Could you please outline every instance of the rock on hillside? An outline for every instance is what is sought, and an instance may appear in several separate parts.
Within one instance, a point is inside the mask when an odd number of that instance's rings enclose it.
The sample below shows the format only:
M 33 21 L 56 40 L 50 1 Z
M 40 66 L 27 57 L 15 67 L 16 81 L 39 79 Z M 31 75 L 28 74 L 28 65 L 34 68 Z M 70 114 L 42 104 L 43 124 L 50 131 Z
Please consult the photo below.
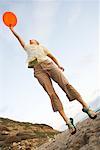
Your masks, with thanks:
M 73 135 L 69 135 L 71 134 L 67 130 L 59 134 L 51 141 L 44 144 L 35 150 L 100 150 L 100 113 L 98 113 L 98 117 L 94 120 L 93 120 L 89 118 L 81 122 L 77 123 L 76 127 L 77 129 L 77 133 Z
M 7 119 L 1 118 L 0 119 L 0 150 L 33 150 L 37 147 L 55 137 L 53 136 L 59 133 L 59 132 L 55 130 L 51 127 L 47 125 L 43 124 L 36 124 L 20 122 L 15 121 Z
M 77 130 L 77 132 L 75 135 L 71 135 L 68 130 L 65 131 L 61 133 L 55 130 L 51 127 L 47 125 L 43 124 L 33 124 L 29 123 L 17 122 L 7 119 L 0 118 L 0 150 L 99 150 L 100 148 L 100 113 L 98 113 L 98 117 L 94 120 L 92 120 L 89 118 L 81 122 L 78 122 L 76 126 Z

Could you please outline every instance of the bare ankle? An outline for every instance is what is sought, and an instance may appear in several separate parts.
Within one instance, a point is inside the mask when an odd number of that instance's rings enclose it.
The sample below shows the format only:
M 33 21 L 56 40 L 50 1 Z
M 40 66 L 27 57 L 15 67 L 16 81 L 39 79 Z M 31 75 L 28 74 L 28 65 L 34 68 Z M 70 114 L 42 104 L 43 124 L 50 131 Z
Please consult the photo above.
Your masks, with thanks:
M 66 125 L 72 124 L 71 123 L 70 119 L 69 118 L 67 121 L 66 119 Z
M 89 109 L 89 106 L 87 105 L 83 105 L 83 108 L 88 109 Z

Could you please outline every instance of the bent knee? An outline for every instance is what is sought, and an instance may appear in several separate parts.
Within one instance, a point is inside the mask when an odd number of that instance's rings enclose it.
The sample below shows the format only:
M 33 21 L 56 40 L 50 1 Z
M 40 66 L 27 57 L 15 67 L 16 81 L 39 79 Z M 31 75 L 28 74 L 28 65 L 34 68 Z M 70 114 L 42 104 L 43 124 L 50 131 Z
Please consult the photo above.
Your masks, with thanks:
M 81 98 L 81 95 L 79 93 L 72 85 L 68 84 L 67 84 L 66 88 L 67 86 L 66 95 L 68 97 L 69 101 L 71 101 Z

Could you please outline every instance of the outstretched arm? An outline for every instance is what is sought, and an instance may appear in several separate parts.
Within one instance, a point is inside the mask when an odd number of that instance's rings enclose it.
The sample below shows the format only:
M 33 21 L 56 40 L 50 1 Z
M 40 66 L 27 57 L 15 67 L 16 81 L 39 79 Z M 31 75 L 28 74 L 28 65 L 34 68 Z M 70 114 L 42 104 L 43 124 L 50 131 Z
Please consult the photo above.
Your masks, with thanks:
M 62 71 L 64 71 L 64 68 L 60 66 L 56 58 L 50 53 L 48 53 L 47 56 L 51 58 Z
M 24 48 L 25 44 L 23 40 L 21 38 L 14 30 L 12 26 L 9 27 L 9 28 L 14 35 L 18 40 L 23 48 Z

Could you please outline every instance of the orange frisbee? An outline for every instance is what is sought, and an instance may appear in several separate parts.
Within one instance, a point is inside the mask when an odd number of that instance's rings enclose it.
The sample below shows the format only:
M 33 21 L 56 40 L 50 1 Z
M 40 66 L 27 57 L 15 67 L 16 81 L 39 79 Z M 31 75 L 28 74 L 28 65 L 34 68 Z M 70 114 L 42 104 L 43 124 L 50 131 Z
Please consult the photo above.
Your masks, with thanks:
M 16 15 L 12 12 L 5 12 L 3 15 L 3 21 L 5 25 L 9 27 L 12 26 L 14 27 L 17 23 L 17 19 Z

